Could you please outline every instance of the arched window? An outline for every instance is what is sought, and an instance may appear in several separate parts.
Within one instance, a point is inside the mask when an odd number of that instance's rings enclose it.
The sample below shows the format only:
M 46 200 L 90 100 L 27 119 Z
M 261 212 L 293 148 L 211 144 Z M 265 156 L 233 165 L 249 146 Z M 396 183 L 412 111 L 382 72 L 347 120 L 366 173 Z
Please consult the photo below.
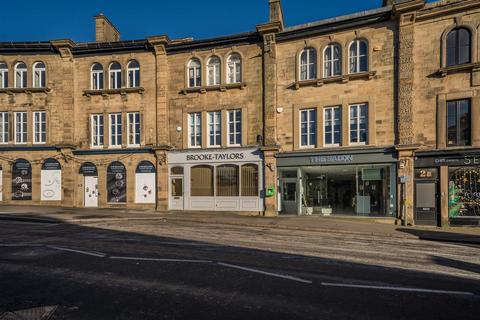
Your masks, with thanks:
M 367 41 L 358 39 L 352 42 L 349 47 L 349 56 L 350 68 L 349 66 L 350 73 L 355 73 L 364 72 L 368 71 L 368 45 Z
M 214 167 L 207 165 L 199 165 L 191 167 L 191 175 L 190 179 L 191 195 L 193 197 L 209 197 L 214 196 Z
M 238 83 L 242 82 L 242 65 L 241 56 L 237 53 L 233 53 L 228 57 L 227 62 L 227 79 L 228 83 Z
M 192 88 L 195 87 L 200 87 L 201 85 L 201 63 L 199 59 L 195 58 L 194 58 L 189 61 L 188 66 L 188 76 L 189 80 L 188 82 L 188 86 Z
M 109 69 L 110 89 L 120 89 L 122 85 L 122 74 L 121 65 L 117 62 L 113 62 L 112 64 L 111 62 Z
M 324 77 L 338 76 L 342 74 L 342 62 L 341 45 L 334 43 L 336 44 L 331 44 L 326 47 L 324 53 Z
M 140 66 L 137 60 L 133 60 L 128 63 L 127 67 L 128 75 L 128 86 L 129 88 L 133 88 L 140 87 Z
M 102 65 L 99 63 L 95 63 L 92 65 L 91 72 L 91 89 L 94 90 L 100 90 L 104 89 L 104 73 Z
M 311 80 L 316 79 L 317 75 L 316 73 L 317 67 L 317 57 L 316 50 L 312 48 L 306 48 L 301 52 L 300 57 L 300 80 L 302 81 L 307 80 Z
M 246 196 L 257 197 L 259 193 L 259 174 L 258 165 L 254 164 L 246 164 L 241 167 L 241 196 Z
M 27 67 L 25 63 L 23 62 L 18 62 L 15 66 L 15 88 L 26 88 L 27 86 Z
M 210 86 L 220 85 L 221 79 L 220 81 L 221 73 L 221 64 L 220 60 L 217 56 L 213 56 L 208 60 L 207 67 L 207 85 Z
M 46 85 L 46 68 L 44 63 L 42 62 L 35 62 L 33 66 L 33 87 L 36 88 L 44 88 Z
M 446 41 L 446 66 L 450 66 L 469 63 L 471 62 L 471 34 L 469 30 L 465 28 L 457 28 L 448 33 Z
M 110 203 L 126 203 L 127 197 L 127 179 L 125 166 L 121 162 L 115 161 L 110 164 L 107 169 L 107 201 Z
M 2 62 L 0 62 L 0 88 L 7 88 L 8 86 L 8 66 L 6 63 Z
M 11 188 L 12 196 L 12 200 L 32 200 L 32 166 L 27 160 L 23 159 L 18 159 L 13 163 L 12 168 L 12 184 Z
M 217 188 L 216 195 L 220 197 L 234 197 L 239 196 L 239 168 L 237 165 L 229 164 L 227 165 L 221 165 L 216 167 L 216 182 Z

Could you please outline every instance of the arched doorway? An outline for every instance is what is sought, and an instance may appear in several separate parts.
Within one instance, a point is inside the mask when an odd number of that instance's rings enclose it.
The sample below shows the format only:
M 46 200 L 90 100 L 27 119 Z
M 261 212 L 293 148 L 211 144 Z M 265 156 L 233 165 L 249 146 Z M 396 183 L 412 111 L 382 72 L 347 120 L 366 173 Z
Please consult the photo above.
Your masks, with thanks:
M 84 207 L 98 207 L 98 172 L 97 168 L 92 162 L 87 162 L 82 164 L 79 171 L 80 174 L 83 175 L 84 183 L 84 188 L 83 192 L 84 196 Z
M 156 204 L 156 171 L 155 167 L 151 162 L 147 161 L 141 161 L 136 168 L 135 181 L 136 190 L 135 195 L 135 203 L 142 204 Z

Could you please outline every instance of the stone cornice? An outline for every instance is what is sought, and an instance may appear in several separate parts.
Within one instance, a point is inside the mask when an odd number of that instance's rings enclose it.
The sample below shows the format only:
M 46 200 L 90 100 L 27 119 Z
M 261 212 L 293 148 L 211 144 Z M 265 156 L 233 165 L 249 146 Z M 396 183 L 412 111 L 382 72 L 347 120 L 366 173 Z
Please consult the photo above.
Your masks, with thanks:
M 395 3 L 393 6 L 393 12 L 396 14 L 401 14 L 409 12 L 416 11 L 422 9 L 425 5 L 426 1 L 424 0 L 410 0 L 412 1 L 407 1 Z
M 282 30 L 282 26 L 280 22 L 277 21 L 269 23 L 263 24 L 261 24 L 256 26 L 256 29 L 259 34 L 262 35 L 273 33 L 277 33 L 281 31 Z
M 440 4 L 431 5 L 427 6 L 418 12 L 417 19 L 422 20 L 432 19 L 441 16 L 443 16 L 460 12 L 465 12 L 472 9 L 480 8 L 480 1 L 476 0 L 463 0 L 465 1 L 460 1 L 452 3 L 447 3 L 441 7 Z

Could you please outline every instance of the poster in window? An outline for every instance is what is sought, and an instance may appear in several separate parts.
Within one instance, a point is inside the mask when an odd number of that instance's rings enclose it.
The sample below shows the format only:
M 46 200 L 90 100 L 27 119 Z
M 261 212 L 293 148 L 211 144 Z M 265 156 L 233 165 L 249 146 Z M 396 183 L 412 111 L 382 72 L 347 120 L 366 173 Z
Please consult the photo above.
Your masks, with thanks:
M 136 171 L 135 182 L 136 188 L 135 199 L 135 203 L 142 204 L 155 204 L 155 196 L 156 194 L 155 189 L 156 171 L 155 167 L 151 162 L 147 161 L 141 161 L 137 167 Z
M 0 166 L 0 201 L 3 201 L 3 173 L 2 166 Z
M 449 218 L 461 218 L 465 217 L 476 218 L 480 218 L 480 168 L 476 167 L 467 167 L 463 168 L 450 168 L 449 189 Z
M 13 165 L 12 172 L 12 200 L 32 200 L 32 168 L 29 162 L 25 160 L 21 159 L 16 161 Z
M 127 195 L 127 188 L 126 171 L 125 167 L 122 163 L 118 162 L 114 162 L 107 168 L 107 201 L 110 203 L 126 203 Z
M 57 160 L 53 159 L 48 159 L 42 164 L 41 179 L 41 201 L 61 201 L 62 185 L 62 176 L 61 165 Z

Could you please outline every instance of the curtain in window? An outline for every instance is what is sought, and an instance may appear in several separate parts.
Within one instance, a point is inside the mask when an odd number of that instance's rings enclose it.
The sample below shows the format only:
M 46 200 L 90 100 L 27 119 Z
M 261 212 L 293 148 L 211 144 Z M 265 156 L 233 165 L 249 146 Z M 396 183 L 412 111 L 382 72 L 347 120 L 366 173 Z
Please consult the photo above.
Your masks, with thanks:
M 191 196 L 196 197 L 205 197 L 214 196 L 213 167 L 206 165 L 199 166 L 195 166 L 191 168 L 191 179 L 190 183 L 191 187 Z
M 239 167 L 236 165 L 222 165 L 217 167 L 217 196 L 224 197 L 234 197 L 239 196 Z
M 247 164 L 242 166 L 241 173 L 242 181 L 241 196 L 258 196 L 258 179 L 259 175 L 258 170 L 258 166 L 254 164 Z

